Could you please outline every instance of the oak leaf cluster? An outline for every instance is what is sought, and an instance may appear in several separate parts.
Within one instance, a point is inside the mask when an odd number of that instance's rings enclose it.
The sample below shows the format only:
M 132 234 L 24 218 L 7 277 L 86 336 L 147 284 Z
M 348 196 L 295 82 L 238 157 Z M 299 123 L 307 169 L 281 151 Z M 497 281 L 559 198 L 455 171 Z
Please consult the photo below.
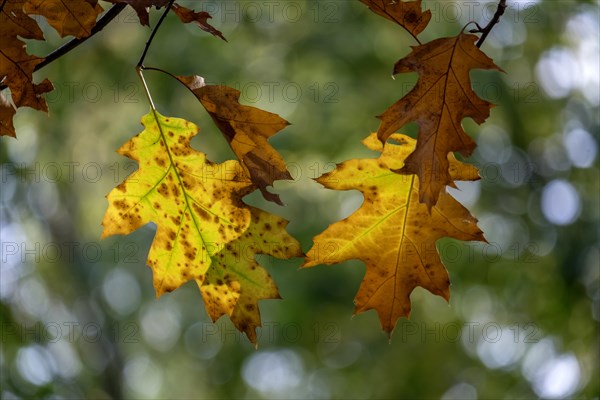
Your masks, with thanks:
M 431 21 L 431 11 L 422 9 L 422 1 L 360 0 L 374 13 L 402 27 L 419 43 L 394 65 L 393 74 L 417 72 L 418 79 L 413 89 L 381 114 L 379 130 L 365 137 L 364 146 L 379 153 L 377 158 L 347 160 L 316 180 L 330 190 L 360 190 L 364 198 L 362 206 L 348 218 L 334 223 L 314 238 L 314 244 L 305 256 L 298 241 L 286 232 L 287 220 L 244 203 L 243 197 L 259 189 L 265 200 L 283 205 L 279 196 L 268 189 L 277 180 L 292 179 L 283 158 L 268 140 L 290 124 L 281 116 L 240 103 L 240 91 L 223 85 L 206 85 L 200 76 L 172 76 L 197 98 L 238 158 L 215 164 L 205 154 L 192 148 L 190 141 L 201 129 L 190 121 L 161 115 L 154 107 L 142 119 L 143 131 L 119 148 L 118 153 L 137 162 L 140 168 L 106 195 L 109 204 L 102 221 L 104 237 L 128 234 L 151 222 L 158 226 L 146 261 L 152 270 L 157 297 L 177 289 L 191 280 L 197 283 L 209 316 L 215 321 L 225 314 L 255 344 L 260 323 L 259 300 L 281 298 L 274 281 L 255 258 L 259 253 L 281 259 L 306 256 L 303 267 L 337 263 L 356 258 L 366 263 L 366 273 L 355 299 L 356 314 L 373 308 L 378 313 L 383 329 L 390 337 L 398 318 L 410 316 L 410 294 L 419 286 L 449 301 L 451 281 L 435 245 L 442 236 L 471 241 L 486 241 L 474 216 L 445 190 L 457 181 L 479 180 L 477 168 L 457 160 L 453 153 L 469 156 L 476 146 L 461 125 L 466 117 L 481 125 L 488 117 L 493 105 L 474 94 L 470 74 L 473 69 L 502 70 L 474 44 L 478 36 L 461 32 L 457 36 L 436 39 L 422 45 L 418 38 Z M 46 58 L 28 54 L 25 40 L 44 40 L 39 15 L 62 37 L 71 36 L 78 44 L 104 27 L 107 14 L 96 0 L 53 2 L 51 8 L 45 0 L 3 0 L 0 4 L 0 136 L 16 136 L 13 119 L 19 107 L 29 107 L 45 112 L 49 110 L 43 95 L 54 89 L 48 78 L 34 83 L 33 73 L 50 61 L 51 55 Z M 118 13 L 127 6 L 135 10 L 141 26 L 150 26 L 150 8 L 171 10 L 183 23 L 193 23 L 203 30 L 226 41 L 224 35 L 209 23 L 210 13 L 191 10 L 169 0 L 107 0 Z M 396 132 L 415 122 L 419 128 L 416 140 Z M 137 68 L 142 77 L 143 57 Z

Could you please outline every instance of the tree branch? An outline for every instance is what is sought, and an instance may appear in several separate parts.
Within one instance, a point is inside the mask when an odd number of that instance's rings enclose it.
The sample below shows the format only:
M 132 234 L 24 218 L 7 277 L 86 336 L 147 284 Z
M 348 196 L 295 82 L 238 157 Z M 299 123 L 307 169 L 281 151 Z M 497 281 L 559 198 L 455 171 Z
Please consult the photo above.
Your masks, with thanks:
M 501 17 L 504 13 L 507 7 L 506 4 L 506 0 L 500 0 L 495 14 L 492 19 L 485 28 L 481 28 L 478 24 L 478 29 L 469 31 L 472 33 L 482 33 L 481 37 L 476 44 L 479 49 L 493 28 L 499 21 Z
M 166 16 L 170 10 L 175 0 L 170 0 L 165 10 L 161 16 L 158 22 L 154 28 L 146 44 L 143 52 L 139 61 L 138 60 L 137 68 L 143 68 L 143 63 L 150 46 L 158 30 Z
M 121 12 L 127 5 L 126 3 L 117 3 L 110 8 L 97 22 L 91 31 L 89 36 L 82 38 L 75 38 L 65 44 L 47 55 L 43 61 L 35 66 L 33 71 L 35 72 L 68 53 L 80 45 L 99 32 Z M 8 85 L 0 84 L 0 91 L 5 89 Z

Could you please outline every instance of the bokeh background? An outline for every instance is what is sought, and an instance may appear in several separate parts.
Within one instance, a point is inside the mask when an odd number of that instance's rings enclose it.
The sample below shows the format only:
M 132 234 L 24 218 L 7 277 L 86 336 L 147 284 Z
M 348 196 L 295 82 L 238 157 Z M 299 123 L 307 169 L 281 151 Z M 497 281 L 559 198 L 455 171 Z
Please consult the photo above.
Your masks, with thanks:
M 277 281 L 283 300 L 261 301 L 263 323 L 257 351 L 224 317 L 212 325 L 194 282 L 156 300 L 145 259 L 156 227 L 149 225 L 130 235 L 99 240 L 106 203 L 104 196 L 137 167 L 114 150 L 141 131 L 139 119 L 150 108 L 133 69 L 151 30 L 141 27 L 129 8 L 96 37 L 36 74 L 36 80 L 48 76 L 57 88 L 47 96 L 51 115 L 20 109 L 16 119 L 18 139 L 2 138 L 0 144 L 2 161 L 0 202 L 1 268 L 0 272 L 1 398 L 167 398 L 364 399 L 403 398 L 482 399 L 493 398 L 599 398 L 598 323 L 600 317 L 598 133 L 599 125 L 599 6 L 597 1 L 508 1 L 507 13 L 482 47 L 506 73 L 473 71 L 473 86 L 481 96 L 497 104 L 485 125 L 463 122 L 480 146 L 468 161 L 480 165 L 482 180 L 463 184 L 453 193 L 479 220 L 489 245 L 443 239 L 437 243 L 452 280 L 451 304 L 421 289 L 414 290 L 412 319 L 399 321 L 390 344 L 373 311 L 353 317 L 353 298 L 365 273 L 362 261 L 298 270 L 302 260 L 259 259 Z M 390 77 L 393 63 L 409 52 L 415 41 L 399 27 L 375 15 L 357 1 L 188 1 L 181 4 L 213 13 L 212 23 L 226 35 L 228 44 L 169 16 L 155 39 L 145 64 L 181 75 L 200 74 L 210 83 L 224 83 L 242 90 L 242 102 L 280 114 L 293 124 L 271 140 L 289 164 L 294 180 L 275 184 L 286 206 L 269 205 L 257 194 L 246 201 L 291 220 L 288 229 L 308 251 L 313 236 L 361 205 L 359 192 L 330 192 L 311 180 L 345 159 L 377 156 L 360 145 L 362 139 L 379 126 L 375 117 L 410 90 L 416 75 Z M 151 71 L 146 76 L 161 114 L 187 118 L 203 128 L 192 144 L 218 162 L 234 156 L 196 99 L 170 77 Z M 484 25 L 494 12 L 497 1 L 423 1 L 434 15 L 422 41 L 456 34 L 472 19 Z M 30 51 L 42 56 L 63 43 L 51 29 L 45 29 L 48 43 L 30 42 Z M 152 12 L 153 24 L 161 14 Z M 414 135 L 414 125 L 404 131 Z

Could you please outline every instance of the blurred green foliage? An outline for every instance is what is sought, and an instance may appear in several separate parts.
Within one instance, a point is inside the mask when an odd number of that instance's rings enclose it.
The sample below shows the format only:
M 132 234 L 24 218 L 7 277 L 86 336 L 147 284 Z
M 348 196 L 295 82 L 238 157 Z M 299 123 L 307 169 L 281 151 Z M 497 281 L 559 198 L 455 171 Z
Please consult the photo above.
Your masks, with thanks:
M 107 205 L 104 196 L 136 167 L 114 151 L 140 130 L 139 119 L 149 108 L 134 68 L 151 30 L 141 27 L 129 8 L 100 34 L 36 74 L 37 79 L 48 76 L 57 88 L 48 97 L 50 116 L 22 108 L 16 117 L 18 140 L 2 138 L 0 309 L 2 354 L 0 358 L 2 398 L 376 398 L 598 398 L 598 323 L 600 316 L 598 134 L 599 128 L 598 1 L 510 1 L 509 8 L 482 48 L 506 73 L 476 71 L 472 75 L 476 92 L 498 105 L 483 127 L 463 121 L 480 146 L 468 161 L 480 165 L 482 181 L 462 185 L 456 195 L 479 219 L 489 244 L 473 244 L 444 239 L 437 243 L 453 282 L 450 305 L 421 289 L 414 290 L 412 319 L 400 321 L 389 344 L 373 311 L 352 318 L 353 300 L 365 270 L 361 262 L 298 271 L 301 260 L 280 261 L 264 257 L 259 260 L 275 278 L 284 300 L 261 302 L 263 323 L 257 351 L 223 318 L 213 325 L 207 316 L 194 283 L 156 300 L 145 259 L 155 228 L 148 225 L 131 235 L 99 241 L 101 219 Z M 228 44 L 169 16 L 155 38 L 145 64 L 179 75 L 198 74 L 211 83 L 222 83 L 241 89 L 243 102 L 280 114 L 293 124 L 271 140 L 289 164 L 294 180 L 274 185 L 287 206 L 268 204 L 257 194 L 250 195 L 247 202 L 290 219 L 289 230 L 308 251 L 313 236 L 361 205 L 359 193 L 327 191 L 311 180 L 345 159 L 376 156 L 359 142 L 378 127 L 376 116 L 410 90 L 416 75 L 390 77 L 393 63 L 409 52 L 414 40 L 400 28 L 374 14 L 357 1 L 260 1 L 188 1 L 181 4 L 213 13 L 212 23 L 226 35 Z M 195 98 L 172 78 L 150 71 L 145 75 L 161 114 L 187 118 L 203 128 L 192 144 L 217 162 L 234 156 Z M 423 1 L 434 16 L 421 41 L 457 34 L 471 19 L 484 25 L 495 9 L 496 1 Z M 43 56 L 63 43 L 51 29 L 45 29 L 47 43 L 30 43 L 30 51 Z

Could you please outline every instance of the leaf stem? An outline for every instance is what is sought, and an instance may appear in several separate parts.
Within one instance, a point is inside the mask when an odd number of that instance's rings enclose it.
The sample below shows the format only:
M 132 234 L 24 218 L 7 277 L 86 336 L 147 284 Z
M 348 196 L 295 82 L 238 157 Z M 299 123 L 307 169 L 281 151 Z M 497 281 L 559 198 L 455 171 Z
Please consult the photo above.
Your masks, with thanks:
M 493 28 L 499 21 L 501 17 L 504 13 L 507 7 L 506 0 L 500 0 L 496 11 L 492 19 L 485 28 L 482 29 L 478 24 L 478 30 L 472 30 L 471 33 L 482 33 L 481 37 L 476 44 L 479 49 L 486 39 Z
M 175 0 L 170 0 L 165 10 L 161 16 L 158 22 L 154 28 L 146 44 L 143 52 L 137 64 L 137 68 L 143 67 L 143 63 L 152 42 L 158 30 L 172 6 Z
M 142 82 L 144 87 L 145 92 L 149 101 L 153 113 L 156 113 L 156 108 L 154 103 L 149 89 L 143 74 L 143 66 L 136 66 L 136 71 Z
M 89 39 L 109 24 L 127 5 L 126 3 L 117 3 L 110 8 L 97 22 L 95 26 L 93 27 L 89 36 L 81 38 L 75 38 L 66 43 L 46 56 L 43 61 L 35 66 L 33 70 L 35 72 L 68 53 Z M 0 84 L 0 90 L 4 90 L 9 85 Z M 4 1 L 1 6 L 4 7 Z

